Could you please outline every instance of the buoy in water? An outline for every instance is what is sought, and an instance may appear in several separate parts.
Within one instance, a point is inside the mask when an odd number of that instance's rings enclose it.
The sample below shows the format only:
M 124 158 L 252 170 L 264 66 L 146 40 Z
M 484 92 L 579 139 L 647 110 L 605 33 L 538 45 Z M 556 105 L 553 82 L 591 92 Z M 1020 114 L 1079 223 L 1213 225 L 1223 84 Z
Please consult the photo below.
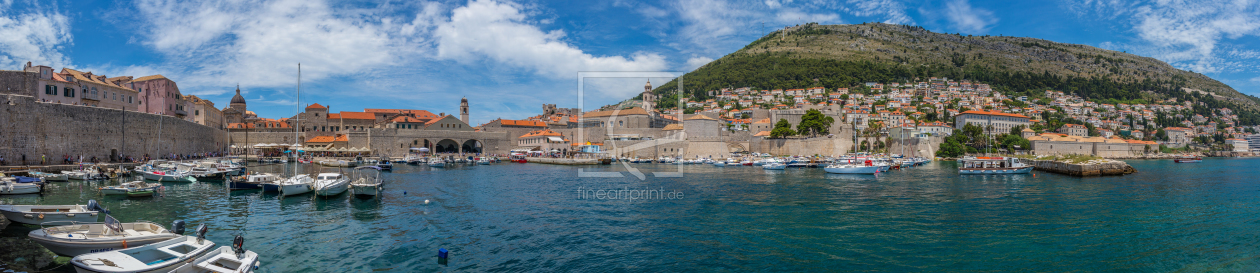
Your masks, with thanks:
M 404 192 L 403 192 L 405 196 L 407 193 L 405 190 Z
M 449 254 L 448 252 L 449 251 L 444 248 L 440 248 L 438 252 L 438 258 L 441 259 L 447 259 Z
M 430 203 L 430 200 L 426 199 L 425 201 L 424 199 L 424 204 L 426 204 L 426 205 Z

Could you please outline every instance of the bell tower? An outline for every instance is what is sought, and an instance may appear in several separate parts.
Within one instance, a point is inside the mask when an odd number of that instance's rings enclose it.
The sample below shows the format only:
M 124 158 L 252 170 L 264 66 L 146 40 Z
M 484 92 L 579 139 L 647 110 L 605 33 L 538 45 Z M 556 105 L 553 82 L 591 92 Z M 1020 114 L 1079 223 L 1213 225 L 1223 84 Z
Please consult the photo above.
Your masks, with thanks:
M 469 124 L 469 110 L 468 101 L 466 97 L 461 99 L 460 108 L 460 120 L 466 124 Z
M 656 96 L 652 92 L 652 86 L 649 79 L 645 85 L 645 89 L 641 94 L 642 102 L 642 106 L 644 110 L 650 113 L 653 111 L 654 105 L 657 99 Z

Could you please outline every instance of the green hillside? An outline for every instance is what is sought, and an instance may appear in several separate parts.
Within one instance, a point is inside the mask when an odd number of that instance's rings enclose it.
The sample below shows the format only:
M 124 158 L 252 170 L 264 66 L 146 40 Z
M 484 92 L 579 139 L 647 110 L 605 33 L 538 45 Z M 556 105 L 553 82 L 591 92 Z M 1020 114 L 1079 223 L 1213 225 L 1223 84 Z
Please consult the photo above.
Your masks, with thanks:
M 975 36 L 932 32 L 916 26 L 871 23 L 856 25 L 820 25 L 812 23 L 773 32 L 741 49 L 686 74 L 683 82 L 690 98 L 708 99 L 707 91 L 748 86 L 760 89 L 824 87 L 830 88 L 858 86 L 865 82 L 923 82 L 929 77 L 944 77 L 990 83 L 995 90 L 1009 94 L 1029 94 L 1050 89 L 1073 93 L 1091 100 L 1142 103 L 1157 102 L 1172 98 L 1197 102 L 1195 112 L 1209 113 L 1212 109 L 1226 107 L 1237 110 L 1241 125 L 1260 125 L 1260 98 L 1243 94 L 1220 82 L 1198 73 L 1180 70 L 1157 59 L 1083 45 L 1059 43 L 1040 39 L 998 36 Z M 676 81 L 661 85 L 653 91 L 670 99 L 677 86 Z M 662 101 L 662 106 L 668 106 L 669 101 Z

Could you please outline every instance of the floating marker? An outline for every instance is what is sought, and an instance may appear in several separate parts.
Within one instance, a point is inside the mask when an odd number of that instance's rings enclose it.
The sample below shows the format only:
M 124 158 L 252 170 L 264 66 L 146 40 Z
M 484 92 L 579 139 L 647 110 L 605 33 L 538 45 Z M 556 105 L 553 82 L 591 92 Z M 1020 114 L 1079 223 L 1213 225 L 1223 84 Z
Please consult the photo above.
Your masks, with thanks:
M 405 196 L 407 193 L 405 190 L 404 192 L 403 192 Z
M 430 200 L 426 199 L 425 201 L 424 199 L 424 204 L 426 204 L 426 205 L 430 203 Z
M 448 257 L 448 250 L 447 250 L 444 248 L 440 248 L 438 252 L 438 258 L 441 259 L 447 259 Z

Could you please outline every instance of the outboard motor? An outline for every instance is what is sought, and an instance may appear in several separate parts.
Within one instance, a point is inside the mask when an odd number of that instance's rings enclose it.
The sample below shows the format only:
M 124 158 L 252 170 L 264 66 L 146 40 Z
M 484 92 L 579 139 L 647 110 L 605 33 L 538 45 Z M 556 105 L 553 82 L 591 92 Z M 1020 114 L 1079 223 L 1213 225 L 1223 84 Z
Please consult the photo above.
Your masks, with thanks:
M 101 212 L 109 215 L 109 211 L 101 206 L 94 200 L 89 200 L 87 204 L 87 208 L 90 210 Z
M 239 259 L 245 253 L 245 249 L 243 247 L 244 240 L 245 240 L 243 236 L 239 235 L 236 235 L 233 241 L 232 245 L 232 249 Z
M 206 224 L 202 223 L 203 224 L 199 224 L 195 230 L 197 235 L 198 244 L 201 244 L 205 238 L 205 235 L 208 230 Z
M 171 230 L 172 232 L 176 234 L 183 235 L 185 232 L 185 221 L 181 220 L 176 220 L 172 223 Z

